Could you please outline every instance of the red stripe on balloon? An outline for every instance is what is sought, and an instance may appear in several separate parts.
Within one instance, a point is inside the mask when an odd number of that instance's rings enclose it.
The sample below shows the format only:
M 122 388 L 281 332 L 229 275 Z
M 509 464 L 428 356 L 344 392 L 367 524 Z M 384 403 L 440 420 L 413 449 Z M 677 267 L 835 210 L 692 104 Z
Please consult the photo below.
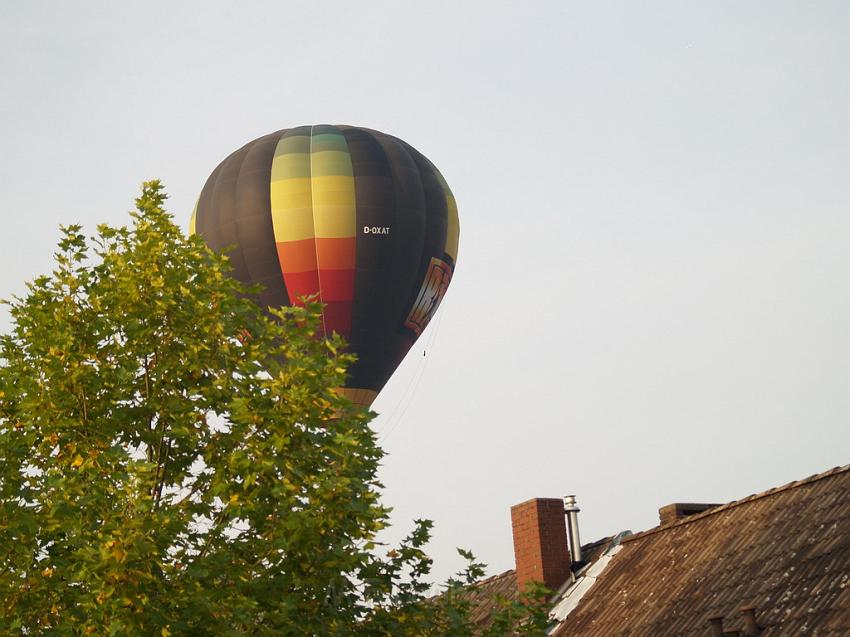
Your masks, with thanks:
M 290 301 L 294 305 L 303 305 L 302 297 L 316 296 L 316 300 L 318 300 L 319 288 L 319 279 L 318 272 L 314 270 L 306 272 L 290 272 L 284 274 L 285 282 Z
M 320 269 L 319 273 L 319 277 L 321 284 L 321 293 L 323 302 L 344 301 L 351 301 L 354 296 L 354 270 L 330 270 Z
M 347 339 L 350 335 L 352 311 L 352 305 L 351 301 L 331 301 L 326 303 L 323 314 L 324 320 L 325 333 L 329 335 L 335 331 Z

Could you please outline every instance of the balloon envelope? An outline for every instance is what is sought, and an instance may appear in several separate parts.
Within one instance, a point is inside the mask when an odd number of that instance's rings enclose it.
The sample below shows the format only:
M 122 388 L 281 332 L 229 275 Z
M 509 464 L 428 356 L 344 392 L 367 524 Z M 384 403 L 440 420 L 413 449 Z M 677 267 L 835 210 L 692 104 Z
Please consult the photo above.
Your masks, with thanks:
M 260 304 L 274 307 L 301 303 L 303 297 L 315 295 L 325 304 L 322 321 L 325 334 L 336 332 L 344 336 L 359 359 L 350 371 L 349 382 L 341 391 L 357 404 L 369 405 L 433 317 L 451 280 L 457 257 L 459 229 L 456 201 L 441 174 L 429 160 L 404 141 L 377 131 L 351 126 L 316 125 L 286 129 L 255 139 L 227 157 L 212 173 L 203 188 L 190 223 L 190 231 L 199 234 L 215 251 L 229 247 L 234 276 L 247 284 L 261 283 Z

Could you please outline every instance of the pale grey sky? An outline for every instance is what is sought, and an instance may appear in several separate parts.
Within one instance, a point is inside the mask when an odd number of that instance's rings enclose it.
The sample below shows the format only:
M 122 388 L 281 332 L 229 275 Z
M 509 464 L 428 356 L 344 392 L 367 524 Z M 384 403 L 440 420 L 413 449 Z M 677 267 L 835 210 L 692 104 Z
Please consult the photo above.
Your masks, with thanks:
M 399 537 L 417 516 L 437 521 L 432 551 L 440 578 L 459 566 L 453 546 L 469 546 L 497 572 L 513 566 L 509 506 L 531 497 L 578 493 L 583 540 L 653 526 L 660 506 L 675 501 L 729 501 L 850 461 L 850 5 L 844 2 L 326 2 L 6 2 L 0 24 L 0 203 L 7 240 L 0 257 L 0 297 L 23 291 L 23 282 L 48 269 L 60 223 L 125 223 L 140 181 L 156 176 L 166 181 L 172 210 L 185 224 L 208 173 L 231 151 L 266 132 L 301 124 L 344 123 L 376 128 L 406 139 L 438 165 L 459 200 L 461 244 L 456 277 L 436 319 L 374 405 L 387 454 L 382 473 Z

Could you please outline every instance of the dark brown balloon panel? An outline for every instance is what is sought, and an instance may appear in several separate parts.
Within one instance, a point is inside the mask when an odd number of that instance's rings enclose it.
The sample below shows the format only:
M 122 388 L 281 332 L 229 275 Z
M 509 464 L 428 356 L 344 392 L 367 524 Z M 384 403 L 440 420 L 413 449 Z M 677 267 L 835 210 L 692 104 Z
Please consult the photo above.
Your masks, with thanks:
M 403 140 L 369 129 L 347 126 L 316 125 L 282 130 L 252 141 L 230 155 L 212 172 L 201 193 L 190 226 L 215 250 L 229 249 L 235 277 L 248 284 L 261 283 L 260 304 L 274 307 L 301 303 L 304 297 L 316 296 L 325 304 L 322 320 L 324 333 L 337 332 L 346 338 L 358 359 L 342 392 L 358 404 L 369 405 L 433 317 L 451 280 L 457 256 L 459 225 L 455 200 L 443 177 L 430 161 Z

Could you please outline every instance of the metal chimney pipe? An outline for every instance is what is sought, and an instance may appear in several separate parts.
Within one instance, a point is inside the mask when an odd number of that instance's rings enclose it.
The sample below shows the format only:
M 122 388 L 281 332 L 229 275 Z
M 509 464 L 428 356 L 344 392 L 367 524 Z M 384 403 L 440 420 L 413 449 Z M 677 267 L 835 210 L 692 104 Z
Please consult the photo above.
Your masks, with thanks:
M 571 559 L 573 563 L 578 563 L 582 562 L 581 544 L 580 539 L 577 515 L 580 510 L 577 504 L 575 495 L 564 496 L 565 510 L 567 517 L 570 546 Z

